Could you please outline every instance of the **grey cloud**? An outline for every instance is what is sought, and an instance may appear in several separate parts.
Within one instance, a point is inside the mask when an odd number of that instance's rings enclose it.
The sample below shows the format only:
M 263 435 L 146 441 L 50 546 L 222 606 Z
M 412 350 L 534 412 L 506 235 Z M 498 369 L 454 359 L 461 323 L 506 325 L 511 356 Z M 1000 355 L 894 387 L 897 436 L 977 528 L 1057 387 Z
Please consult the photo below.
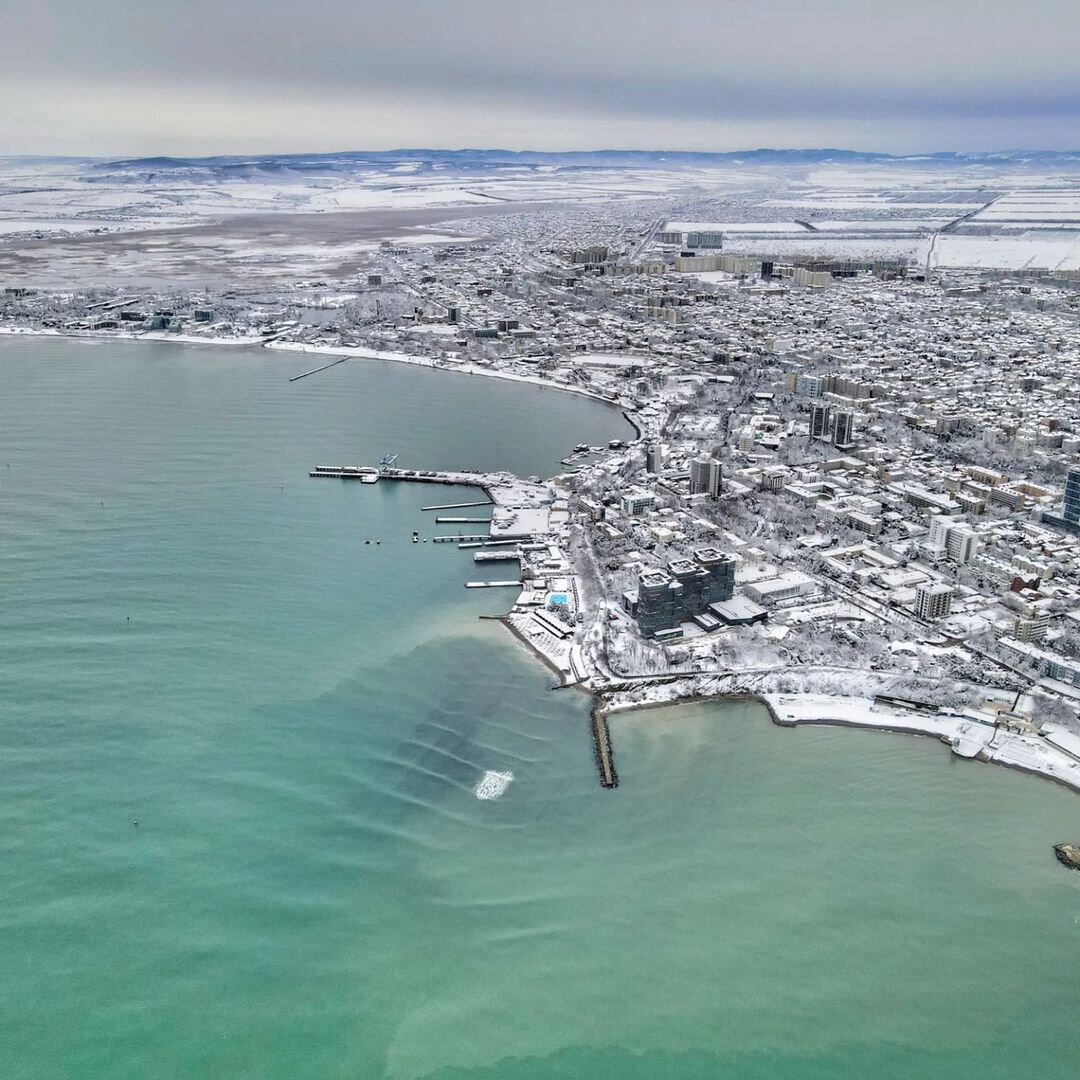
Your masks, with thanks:
M 283 103 L 352 105 L 360 117 L 373 100 L 408 106 L 410 125 L 423 129 L 425 104 L 468 103 L 470 117 L 486 110 L 492 120 L 506 116 L 507 145 L 521 144 L 523 118 L 551 144 L 568 110 L 579 112 L 579 123 L 592 116 L 600 146 L 606 118 L 639 119 L 641 145 L 671 145 L 665 126 L 716 121 L 719 139 L 722 123 L 812 120 L 864 133 L 866 121 L 879 120 L 905 141 L 927 120 L 979 126 L 1000 118 L 1002 138 L 1022 120 L 1068 145 L 1080 116 L 1080 79 L 1074 57 L 1080 41 L 1080 4 L 1073 0 L 961 0 L 888 4 L 859 0 L 773 0 L 765 5 L 725 0 L 549 0 L 526 4 L 509 0 L 310 0 L 303 4 L 262 0 L 139 0 L 40 0 L 0 13 L 0 86 L 9 98 L 22 87 L 45 88 L 41 103 L 69 95 L 114 111 L 117 97 L 128 93 L 132 131 L 145 126 L 143 93 L 165 94 L 202 112 L 208 142 L 219 139 L 214 112 L 205 102 L 216 93 L 249 109 L 254 128 L 273 133 L 266 111 Z M 444 121 L 423 141 L 441 145 L 474 143 L 468 123 L 448 128 Z M 0 151 L 17 152 L 22 129 L 12 116 L 0 116 Z M 123 132 L 122 119 L 112 111 L 102 132 Z M 161 132 L 161 150 L 169 151 L 169 132 Z

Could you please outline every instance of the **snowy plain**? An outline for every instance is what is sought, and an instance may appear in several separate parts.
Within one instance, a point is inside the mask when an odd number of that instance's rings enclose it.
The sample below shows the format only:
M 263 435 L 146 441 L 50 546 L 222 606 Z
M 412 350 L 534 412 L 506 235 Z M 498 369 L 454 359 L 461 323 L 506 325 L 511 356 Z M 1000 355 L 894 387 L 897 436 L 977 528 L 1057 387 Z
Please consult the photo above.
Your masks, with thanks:
M 554 226 L 582 214 L 640 217 L 643 226 L 661 214 L 671 229 L 724 231 L 726 251 L 775 257 L 890 258 L 945 267 L 1080 270 L 1080 162 L 923 162 L 800 165 L 754 161 L 691 164 L 659 154 L 620 164 L 598 154 L 596 160 L 547 163 L 489 160 L 482 155 L 450 162 L 435 151 L 409 151 L 392 158 L 356 155 L 182 161 L 0 158 L 0 277 L 35 286 L 236 279 L 348 276 L 381 240 L 416 244 L 482 237 L 484 220 L 544 208 Z

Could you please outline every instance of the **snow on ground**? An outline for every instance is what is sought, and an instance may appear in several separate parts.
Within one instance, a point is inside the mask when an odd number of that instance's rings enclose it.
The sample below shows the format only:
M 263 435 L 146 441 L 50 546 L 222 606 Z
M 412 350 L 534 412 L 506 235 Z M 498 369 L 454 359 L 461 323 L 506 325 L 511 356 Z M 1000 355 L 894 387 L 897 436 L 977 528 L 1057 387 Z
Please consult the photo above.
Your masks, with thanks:
M 905 230 L 926 231 L 944 226 L 954 219 L 938 217 L 930 218 L 898 218 L 862 220 L 820 220 L 813 217 L 810 222 L 816 230 L 823 231 L 867 232 L 882 231 L 901 231 Z
M 640 354 L 628 353 L 613 353 L 581 353 L 573 357 L 574 363 L 590 366 L 611 367 L 627 367 L 640 366 L 648 361 L 648 357 Z
M 725 241 L 725 251 L 729 253 L 770 254 L 781 256 L 817 257 L 842 259 L 847 257 L 869 259 L 918 259 L 925 256 L 927 239 L 917 237 L 838 237 L 807 232 L 803 237 L 789 235 L 768 240 L 750 237 L 734 237 Z
M 1077 268 L 1079 255 L 1066 225 L 1080 229 L 1080 184 L 1068 173 L 1007 166 L 922 165 L 806 168 L 615 166 L 440 163 L 417 161 L 337 160 L 266 166 L 257 160 L 227 170 L 205 162 L 163 164 L 0 158 L 0 273 L 20 271 L 31 285 L 51 286 L 64 280 L 94 283 L 126 278 L 150 281 L 224 277 L 240 263 L 244 274 L 335 276 L 353 270 L 355 256 L 371 250 L 354 231 L 351 247 L 332 234 L 329 221 L 363 213 L 429 214 L 429 233 L 392 230 L 382 233 L 400 243 L 445 243 L 441 207 L 484 214 L 533 203 L 609 203 L 659 199 L 685 208 L 670 230 L 724 232 L 727 251 L 781 256 L 925 259 L 928 233 L 956 221 L 957 229 L 942 237 L 935 255 L 938 266 Z M 294 244 L 282 243 L 264 224 L 269 215 L 304 217 L 305 227 L 291 226 Z M 196 225 L 189 239 L 154 240 L 147 230 L 176 229 Z M 140 247 L 117 245 L 116 233 L 136 233 Z M 211 224 L 222 231 L 217 243 L 206 232 Z M 657 211 L 641 208 L 643 224 Z
M 934 251 L 934 266 L 1016 269 L 1043 268 L 1054 270 L 1080 270 L 1080 229 L 1073 233 L 1062 238 L 1037 231 L 1027 232 L 1018 236 L 1013 233 L 1003 236 L 981 236 L 947 235 L 939 238 Z
M 711 231 L 748 233 L 801 232 L 806 231 L 806 226 L 796 221 L 780 222 L 708 222 L 668 221 L 665 226 L 666 230 L 678 232 Z
M 75 230 L 66 223 L 93 219 L 95 227 L 137 229 L 247 214 L 292 213 L 477 206 L 503 202 L 632 200 L 666 195 L 707 183 L 716 188 L 731 181 L 730 170 L 651 167 L 635 168 L 534 167 L 508 164 L 429 168 L 425 162 L 328 162 L 305 168 L 261 168 L 256 160 L 243 174 L 214 168 L 208 163 L 162 167 L 153 163 L 113 164 L 88 159 L 46 160 L 0 158 L 0 215 L 4 232 Z
M 844 209 L 910 211 L 955 211 L 955 217 L 968 211 L 976 210 L 983 206 L 984 202 L 959 203 L 938 201 L 900 201 L 883 192 L 879 193 L 870 192 L 857 196 L 822 192 L 813 196 L 807 195 L 797 198 L 781 198 L 766 200 L 760 204 L 765 207 L 800 209 Z
M 920 734 L 939 738 L 960 756 L 990 761 L 1037 774 L 1080 790 L 1080 760 L 1061 739 L 1057 728 L 1048 727 L 1049 737 L 1007 731 L 974 714 L 945 711 L 930 714 L 880 705 L 869 698 L 843 697 L 809 694 L 794 695 L 766 694 L 765 698 L 781 724 L 796 726 L 803 724 L 832 724 Z
M 537 385 L 550 389 L 600 399 L 610 403 L 610 399 L 585 388 L 542 376 L 516 373 L 470 363 L 452 363 L 440 362 L 430 358 L 400 352 L 384 351 L 361 347 L 316 345 L 293 342 L 273 342 L 266 347 L 270 348 L 331 356 L 345 356 L 358 359 L 377 359 L 443 369 L 471 375 L 478 375 Z M 165 335 L 170 340 L 177 340 L 177 335 Z M 115 338 L 115 332 L 109 335 Z

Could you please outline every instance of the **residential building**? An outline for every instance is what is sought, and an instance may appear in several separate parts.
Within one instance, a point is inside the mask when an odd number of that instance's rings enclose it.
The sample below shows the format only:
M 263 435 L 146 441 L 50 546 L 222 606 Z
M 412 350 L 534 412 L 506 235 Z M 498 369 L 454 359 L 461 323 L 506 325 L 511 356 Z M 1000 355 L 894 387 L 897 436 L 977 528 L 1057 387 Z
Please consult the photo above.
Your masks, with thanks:
M 624 515 L 630 517 L 637 517 L 646 511 L 655 508 L 656 498 L 654 494 L 639 488 L 633 488 L 623 494 L 621 501 L 621 510 Z
M 811 406 L 809 432 L 812 439 L 824 439 L 828 438 L 831 415 L 831 406 L 824 404 L 815 404 Z
M 855 416 L 853 410 L 838 410 L 835 415 L 833 439 L 834 444 L 840 448 L 850 447 L 853 443 L 854 422 Z
M 692 460 L 690 464 L 690 494 L 697 494 L 704 493 L 715 499 L 720 496 L 722 483 L 722 463 L 717 459 L 703 456 Z
M 1074 467 L 1068 472 L 1066 481 L 1062 517 L 1066 522 L 1080 524 L 1080 467 Z
M 710 605 L 730 600 L 734 593 L 735 561 L 715 548 L 703 548 L 696 551 L 693 558 L 682 557 L 670 560 L 667 569 L 649 569 L 640 573 L 637 594 L 624 594 L 623 607 L 635 617 L 643 634 L 650 637 L 663 637 L 686 622 L 706 612 Z
M 959 565 L 966 565 L 972 561 L 978 552 L 979 545 L 978 538 L 969 526 L 947 515 L 939 514 L 930 519 L 929 547 L 943 550 L 948 558 Z
M 943 583 L 924 582 L 916 587 L 915 613 L 919 618 L 927 620 L 937 620 L 947 617 L 951 610 L 951 603 L 953 595 L 953 588 Z

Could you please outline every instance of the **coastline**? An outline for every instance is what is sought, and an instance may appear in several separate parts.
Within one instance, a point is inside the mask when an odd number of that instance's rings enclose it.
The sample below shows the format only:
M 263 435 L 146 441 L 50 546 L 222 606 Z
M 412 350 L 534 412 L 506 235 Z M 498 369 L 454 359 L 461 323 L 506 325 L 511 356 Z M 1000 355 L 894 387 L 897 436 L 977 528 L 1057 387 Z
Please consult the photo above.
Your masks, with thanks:
M 470 363 L 453 364 L 441 363 L 432 358 L 394 351 L 385 351 L 359 346 L 325 346 L 294 342 L 272 342 L 264 344 L 268 349 L 356 359 L 371 359 L 402 363 L 438 370 L 469 375 L 477 375 L 533 385 L 590 398 L 616 408 L 625 410 L 625 402 L 607 397 L 595 391 L 555 381 L 539 375 L 529 375 L 503 371 Z M 640 435 L 640 426 L 623 411 L 623 415 Z
M 281 342 L 261 337 L 221 336 L 214 337 L 170 333 L 166 331 L 147 331 L 136 333 L 84 330 L 76 331 L 4 325 L 0 325 L 0 335 L 59 337 L 74 340 L 118 342 L 156 342 L 213 346 L 250 347 L 360 360 L 371 359 L 400 363 L 459 374 L 474 375 L 529 384 L 593 399 L 620 410 L 640 438 L 642 429 L 626 400 L 608 397 L 596 391 L 560 382 L 540 376 L 508 372 L 470 363 L 452 364 L 439 362 L 435 359 L 402 352 L 379 350 L 362 346 L 328 346 L 297 342 Z
M 858 728 L 933 738 L 945 743 L 957 756 L 1000 765 L 1052 781 L 1080 793 L 1080 737 L 1049 727 L 1049 737 L 1004 731 L 974 716 L 945 711 L 929 714 L 886 707 L 865 696 L 745 691 L 729 691 L 678 693 L 677 678 L 668 683 L 677 687 L 673 695 L 663 699 L 619 700 L 620 692 L 589 687 L 588 677 L 568 683 L 566 674 L 536 644 L 514 626 L 507 613 L 497 618 L 519 642 L 559 679 L 561 687 L 572 686 L 593 696 L 595 708 L 605 716 L 633 710 L 666 707 L 709 701 L 751 700 L 764 705 L 775 725 L 792 728 L 807 725 Z M 522 375 L 469 364 L 446 365 L 425 357 L 360 347 L 310 345 L 302 343 L 281 343 L 245 337 L 209 337 L 152 332 L 133 334 L 0 326 L 0 335 L 61 337 L 97 341 L 144 341 L 215 346 L 246 346 L 353 359 L 375 359 L 536 385 L 588 397 L 619 408 L 625 404 L 585 389 L 564 385 L 538 375 Z M 1076 742 L 1076 753 L 1052 741 L 1058 735 Z M 640 435 L 641 430 L 630 409 L 621 413 Z
M 605 715 L 707 702 L 752 701 L 765 707 L 773 723 L 780 727 L 829 726 L 932 738 L 945 744 L 957 757 L 997 765 L 1057 783 L 1075 793 L 1080 793 L 1080 758 L 1044 737 L 1007 733 L 970 715 L 954 712 L 926 714 L 877 703 L 873 698 L 809 693 L 731 692 L 680 695 L 663 700 L 635 702 L 613 701 L 601 691 L 596 694 Z M 1072 735 L 1063 729 L 1049 728 L 1049 738 Z

